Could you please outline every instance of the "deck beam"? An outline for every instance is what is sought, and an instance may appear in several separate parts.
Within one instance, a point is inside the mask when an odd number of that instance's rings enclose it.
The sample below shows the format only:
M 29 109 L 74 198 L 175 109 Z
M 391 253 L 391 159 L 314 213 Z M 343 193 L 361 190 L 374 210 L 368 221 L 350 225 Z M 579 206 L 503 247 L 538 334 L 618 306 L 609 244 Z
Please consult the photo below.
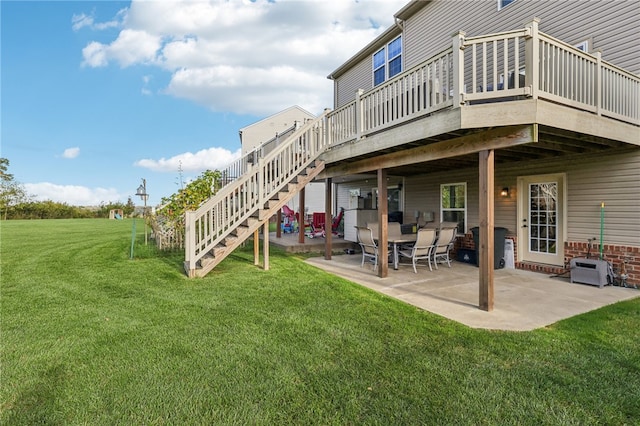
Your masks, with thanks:
M 322 175 L 324 177 L 334 177 L 369 172 L 383 168 L 390 168 L 460 156 L 479 152 L 489 149 L 493 150 L 531 143 L 538 142 L 538 130 L 537 125 L 524 125 L 522 126 L 512 126 L 493 129 L 427 145 L 399 151 L 338 166 L 326 168 Z

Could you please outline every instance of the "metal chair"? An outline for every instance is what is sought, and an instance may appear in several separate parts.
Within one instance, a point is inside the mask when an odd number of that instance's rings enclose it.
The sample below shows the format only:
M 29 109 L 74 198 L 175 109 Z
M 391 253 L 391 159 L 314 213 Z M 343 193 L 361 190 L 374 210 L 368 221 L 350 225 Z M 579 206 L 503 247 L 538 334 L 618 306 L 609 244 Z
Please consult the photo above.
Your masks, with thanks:
M 369 228 L 356 226 L 358 243 L 360 244 L 362 251 L 362 260 L 361 267 L 364 267 L 365 258 L 369 258 L 373 260 L 374 264 L 374 269 L 377 269 L 378 259 L 378 247 L 374 240 L 372 230 Z
M 437 241 L 434 248 L 432 252 L 432 258 L 435 265 L 436 269 L 438 269 L 438 260 L 442 261 L 446 261 L 449 267 L 451 267 L 449 253 L 453 248 L 455 242 L 457 231 L 457 227 L 446 227 L 440 229 L 438 234 Z
M 431 261 L 432 257 L 432 253 L 435 247 L 436 238 L 436 230 L 426 228 L 418 230 L 415 244 L 409 249 L 399 250 L 398 252 L 399 256 L 413 259 L 412 260 L 412 265 L 415 273 L 417 273 L 416 264 L 419 260 L 427 259 L 430 271 L 432 271 Z

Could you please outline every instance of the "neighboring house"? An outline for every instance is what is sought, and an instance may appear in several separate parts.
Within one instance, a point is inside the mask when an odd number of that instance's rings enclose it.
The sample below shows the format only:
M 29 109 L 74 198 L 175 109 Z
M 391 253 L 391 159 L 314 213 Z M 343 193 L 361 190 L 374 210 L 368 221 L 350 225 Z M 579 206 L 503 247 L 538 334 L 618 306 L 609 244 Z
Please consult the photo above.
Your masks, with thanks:
M 470 1 L 411 1 L 394 16 L 396 23 L 329 75 L 334 83 L 334 111 L 327 111 L 286 142 L 287 148 L 271 155 L 262 170 L 243 177 L 223 194 L 227 206 L 236 204 L 226 193 L 245 198 L 231 220 L 219 228 L 234 230 L 244 225 L 253 233 L 288 195 L 283 188 L 298 189 L 290 183 L 301 181 L 300 176 L 324 179 L 334 191 L 334 208 L 375 207 L 380 226 L 396 208 L 404 222 L 458 222 L 458 247 L 472 247 L 471 228 L 478 227 L 480 240 L 480 307 L 492 310 L 493 272 L 493 227 L 504 227 L 516 245 L 516 267 L 550 273 L 562 272 L 569 259 L 587 254 L 588 240 L 597 237 L 591 256 L 599 254 L 602 221 L 603 256 L 618 268 L 626 260 L 630 282 L 640 283 L 640 69 L 636 45 L 639 9 L 638 2 L 494 0 Z M 186 251 L 185 268 L 190 276 L 198 275 L 199 259 L 221 244 L 227 250 L 211 256 L 219 259 L 234 246 L 222 244 L 227 230 L 215 238 L 194 234 L 197 248 Z M 214 199 L 188 221 L 187 227 L 201 229 L 207 215 L 217 215 Z M 387 275 L 388 258 L 381 254 L 378 274 Z M 380 233 L 380 248 L 386 251 L 386 236 Z
M 323 158 L 327 165 L 322 175 L 338 183 L 338 204 L 346 205 L 352 191 L 369 192 L 379 186 L 375 174 L 385 170 L 388 191 L 398 192 L 405 222 L 424 222 L 424 211 L 437 222 L 458 221 L 461 246 L 472 245 L 470 229 L 493 217 L 494 226 L 507 228 L 509 237 L 516 241 L 517 268 L 559 273 L 573 256 L 585 256 L 589 238 L 600 238 L 601 206 L 604 202 L 603 255 L 617 267 L 626 259 L 634 281 L 640 282 L 640 140 L 639 87 L 640 57 L 636 50 L 640 5 L 636 2 L 488 0 L 482 1 L 433 1 L 412 1 L 394 16 L 397 23 L 329 75 L 334 85 L 333 147 Z M 342 115 L 356 115 L 360 128 L 344 128 Z M 479 193 L 482 184 L 491 186 L 492 198 Z M 598 256 L 598 240 L 590 254 Z M 491 210 L 481 205 L 492 202 Z
M 293 106 L 240 129 L 239 132 L 242 154 L 243 156 L 249 153 L 261 145 L 267 144 L 274 144 L 277 140 L 282 140 L 295 129 L 299 128 L 305 123 L 316 118 L 314 115 L 298 106 Z
M 266 155 L 283 141 L 295 130 L 301 127 L 307 122 L 317 118 L 312 114 L 298 106 L 293 106 L 245 127 L 239 130 L 242 156 L 247 156 L 257 149 L 260 151 L 260 156 Z M 305 209 L 308 214 L 325 211 L 324 183 L 310 183 L 305 190 Z M 299 212 L 299 199 L 295 197 L 286 204 L 295 211 Z

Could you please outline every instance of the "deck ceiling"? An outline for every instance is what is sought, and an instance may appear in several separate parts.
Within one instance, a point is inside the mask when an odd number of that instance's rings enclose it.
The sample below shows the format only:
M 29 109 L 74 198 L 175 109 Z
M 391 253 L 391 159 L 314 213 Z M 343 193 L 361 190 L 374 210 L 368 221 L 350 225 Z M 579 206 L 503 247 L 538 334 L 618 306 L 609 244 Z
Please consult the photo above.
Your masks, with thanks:
M 622 142 L 540 125 L 538 129 L 538 142 L 534 143 L 513 146 L 495 150 L 495 164 L 529 161 L 568 155 L 595 153 L 629 146 Z M 465 155 L 389 168 L 387 172 L 401 176 L 407 176 L 444 171 L 454 169 L 477 167 L 478 163 L 478 154 Z M 491 128 L 464 130 L 451 132 L 434 137 L 415 141 L 391 148 L 380 150 L 345 160 L 331 163 L 328 167 L 342 166 L 355 161 L 370 159 L 402 150 L 415 148 L 464 136 L 479 134 Z

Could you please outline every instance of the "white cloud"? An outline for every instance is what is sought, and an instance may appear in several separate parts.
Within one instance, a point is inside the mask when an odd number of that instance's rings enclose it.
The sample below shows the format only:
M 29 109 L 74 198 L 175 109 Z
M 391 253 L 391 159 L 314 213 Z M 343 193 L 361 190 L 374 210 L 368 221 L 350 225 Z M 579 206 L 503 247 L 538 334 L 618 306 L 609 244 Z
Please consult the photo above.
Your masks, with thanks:
M 165 172 L 176 172 L 180 170 L 187 172 L 200 172 L 206 170 L 211 170 L 222 169 L 241 156 L 241 151 L 232 152 L 223 148 L 214 147 L 207 149 L 201 150 L 195 153 L 188 152 L 177 155 L 167 159 L 163 158 L 158 160 L 150 159 L 143 159 L 134 163 L 134 165 L 154 171 Z
M 94 17 L 83 13 L 79 15 L 72 15 L 72 30 L 77 31 L 85 27 L 91 27 L 94 22 Z
M 100 23 L 96 23 L 94 14 L 89 15 L 84 13 L 77 15 L 74 14 L 72 17 L 72 28 L 74 31 L 78 31 L 83 28 L 88 27 L 94 30 L 104 30 L 110 28 L 114 28 L 118 27 L 122 25 L 122 21 L 126 18 L 127 8 L 120 10 L 116 15 L 116 16 L 113 20 Z
M 106 66 L 108 63 L 107 50 L 107 46 L 101 43 L 97 42 L 90 42 L 82 51 L 84 60 L 82 64 L 84 66 L 97 67 Z
M 143 86 L 141 90 L 142 95 L 151 96 L 153 92 L 149 89 L 149 85 L 152 79 L 152 75 L 146 75 L 142 77 L 143 82 Z
M 393 14 L 406 4 L 408 0 L 318 1 L 280 1 L 258 0 L 254 1 L 180 0 L 163 2 L 134 0 L 123 16 L 123 29 L 111 43 L 90 42 L 83 50 L 83 65 L 97 68 L 115 62 L 122 67 L 144 64 L 155 66 L 172 74 L 164 93 L 190 100 L 216 111 L 267 115 L 296 104 L 314 113 L 332 105 L 332 87 L 326 76 L 393 23 Z
M 80 148 L 78 147 L 72 147 L 74 148 L 69 148 L 65 149 L 62 155 L 63 158 L 72 159 L 77 157 L 80 153 Z
M 83 50 L 83 54 L 84 60 L 82 65 L 94 67 L 100 67 L 108 65 L 110 60 L 117 62 L 123 67 L 130 66 L 136 64 L 150 64 L 155 62 L 157 53 L 161 45 L 161 39 L 144 31 L 126 29 L 122 31 L 114 42 L 108 45 L 96 42 L 89 43 Z
M 28 194 L 33 195 L 36 201 L 45 201 L 49 200 L 57 202 L 66 203 L 70 205 L 85 206 L 92 206 L 111 201 L 115 202 L 123 200 L 123 196 L 114 188 L 89 188 L 84 186 L 70 185 L 61 185 L 45 182 L 39 183 L 31 183 L 24 184 L 25 189 Z

